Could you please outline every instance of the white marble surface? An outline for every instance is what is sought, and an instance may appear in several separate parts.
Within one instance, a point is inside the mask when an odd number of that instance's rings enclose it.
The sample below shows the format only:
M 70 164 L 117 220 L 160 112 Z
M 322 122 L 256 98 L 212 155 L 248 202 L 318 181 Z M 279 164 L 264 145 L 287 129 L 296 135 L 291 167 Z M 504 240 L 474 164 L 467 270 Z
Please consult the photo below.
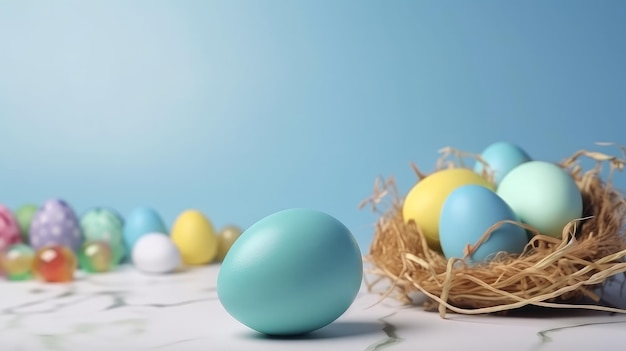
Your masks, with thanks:
M 334 323 L 307 336 L 298 338 L 272 339 L 261 335 L 240 324 L 226 313 L 217 299 L 216 282 L 219 265 L 211 265 L 161 277 L 145 275 L 128 266 L 111 273 L 92 275 L 80 275 L 75 282 L 60 284 L 47 284 L 35 281 L 19 282 L 0 281 L 0 350 L 297 350 L 576 350 L 580 349 L 609 350 L 623 350 L 626 346 L 626 315 L 575 311 L 527 311 L 507 316 L 476 316 L 450 315 L 444 320 L 437 313 L 425 312 L 418 306 L 401 306 L 389 298 L 376 305 L 379 296 L 363 289 L 352 307 Z M 622 301 L 617 292 L 612 303 Z

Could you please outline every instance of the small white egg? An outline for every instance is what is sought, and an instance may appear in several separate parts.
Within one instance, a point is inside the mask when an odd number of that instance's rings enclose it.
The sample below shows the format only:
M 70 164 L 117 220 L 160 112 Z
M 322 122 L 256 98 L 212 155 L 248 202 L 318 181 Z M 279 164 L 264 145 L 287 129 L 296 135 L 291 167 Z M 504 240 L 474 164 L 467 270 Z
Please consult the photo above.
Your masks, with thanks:
M 168 273 L 173 271 L 181 265 L 181 255 L 177 247 L 168 235 L 161 233 L 148 233 L 139 238 L 133 247 L 132 252 L 132 261 L 136 268 L 147 273 Z

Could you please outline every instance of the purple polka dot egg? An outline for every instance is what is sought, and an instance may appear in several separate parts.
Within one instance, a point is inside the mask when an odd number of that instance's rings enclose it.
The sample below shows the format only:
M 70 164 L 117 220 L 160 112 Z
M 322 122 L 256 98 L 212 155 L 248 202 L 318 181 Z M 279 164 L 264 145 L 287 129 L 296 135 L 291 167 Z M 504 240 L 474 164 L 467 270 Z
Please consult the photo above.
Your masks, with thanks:
M 74 211 L 65 201 L 58 199 L 50 199 L 43 204 L 38 210 L 34 216 L 31 224 L 29 236 L 31 245 L 35 251 L 49 245 L 59 245 L 67 247 L 76 252 L 80 249 L 83 239 L 81 228 L 77 217 Z

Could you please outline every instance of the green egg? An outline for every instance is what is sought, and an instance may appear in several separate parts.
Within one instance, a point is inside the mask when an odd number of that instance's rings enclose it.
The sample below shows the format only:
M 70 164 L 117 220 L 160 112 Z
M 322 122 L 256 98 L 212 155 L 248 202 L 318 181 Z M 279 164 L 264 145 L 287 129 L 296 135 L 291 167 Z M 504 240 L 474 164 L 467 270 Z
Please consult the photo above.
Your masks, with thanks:
M 80 224 L 86 241 L 104 241 L 109 245 L 112 252 L 114 264 L 119 264 L 126 254 L 126 249 L 123 242 L 123 220 L 121 216 L 111 209 L 105 208 L 94 208 L 85 213 L 80 220 Z
M 29 242 L 29 233 L 32 220 L 34 216 L 38 209 L 38 206 L 34 204 L 25 204 L 17 209 L 15 212 L 15 216 L 18 222 L 23 242 Z

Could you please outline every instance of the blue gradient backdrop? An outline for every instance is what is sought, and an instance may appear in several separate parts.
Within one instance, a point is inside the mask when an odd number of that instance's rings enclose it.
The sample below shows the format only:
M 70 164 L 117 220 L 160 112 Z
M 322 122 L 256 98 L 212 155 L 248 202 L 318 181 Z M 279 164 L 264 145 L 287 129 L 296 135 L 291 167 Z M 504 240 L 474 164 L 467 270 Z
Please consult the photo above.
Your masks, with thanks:
M 352 229 L 364 252 L 369 248 L 375 216 L 356 205 L 370 194 L 375 177 L 395 174 L 401 191 L 407 191 L 416 179 L 408 164 L 413 161 L 430 171 L 439 148 L 448 145 L 476 152 L 495 140 L 508 140 L 522 145 L 533 157 L 556 161 L 580 148 L 592 148 L 595 141 L 626 143 L 626 1 L 574 1 L 560 1 L 138 1 L 2 1 L 0 5 L 0 202 L 13 208 L 27 202 L 42 202 L 51 197 L 63 197 L 80 213 L 95 205 L 110 206 L 125 214 L 139 204 L 156 208 L 170 225 L 182 210 L 198 207 L 219 227 L 232 222 L 245 227 L 273 212 L 290 207 L 314 207 L 336 216 Z M 617 185 L 626 185 L 622 175 Z

